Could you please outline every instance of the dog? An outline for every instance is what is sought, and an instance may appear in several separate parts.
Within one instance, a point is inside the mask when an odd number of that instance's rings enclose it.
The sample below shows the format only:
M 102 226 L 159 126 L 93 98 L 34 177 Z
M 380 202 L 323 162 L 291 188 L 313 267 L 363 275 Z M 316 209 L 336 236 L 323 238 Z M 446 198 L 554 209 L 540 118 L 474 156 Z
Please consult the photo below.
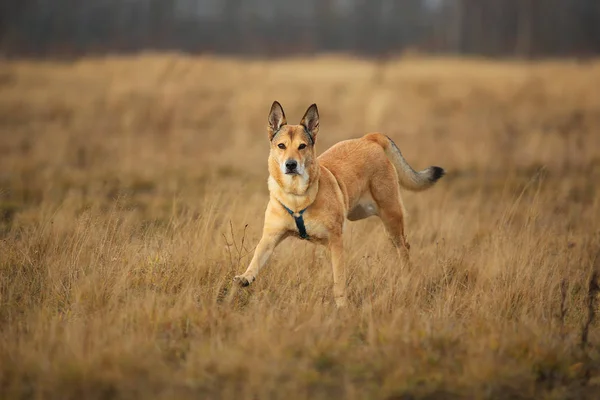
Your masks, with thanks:
M 404 230 L 404 209 L 400 194 L 400 187 L 413 191 L 422 191 L 433 186 L 446 173 L 442 167 L 432 166 L 417 172 L 407 162 L 394 142 L 382 133 L 369 133 L 360 138 L 340 141 L 317 157 L 316 144 L 319 132 L 319 112 L 316 104 L 312 104 L 305 113 L 299 125 L 288 125 L 284 111 L 280 103 L 275 100 L 269 112 L 267 130 L 270 144 L 268 188 L 270 193 L 270 199 L 266 208 L 262 236 L 255 250 L 252 260 L 244 273 L 233 278 L 241 286 L 248 286 L 255 280 L 260 270 L 268 261 L 277 245 L 290 235 L 329 247 L 333 273 L 333 293 L 336 307 L 346 306 L 343 232 L 347 220 L 354 221 L 373 216 L 380 217 L 402 261 L 409 264 L 409 247 Z

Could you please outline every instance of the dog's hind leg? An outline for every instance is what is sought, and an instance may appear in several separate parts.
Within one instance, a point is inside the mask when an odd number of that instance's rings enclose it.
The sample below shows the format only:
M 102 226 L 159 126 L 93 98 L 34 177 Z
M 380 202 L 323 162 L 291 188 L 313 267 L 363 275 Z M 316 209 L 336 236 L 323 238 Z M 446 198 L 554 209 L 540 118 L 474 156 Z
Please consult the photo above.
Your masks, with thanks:
M 398 185 L 395 181 L 395 174 L 390 170 L 388 174 L 383 174 L 379 177 L 373 180 L 371 186 L 371 193 L 378 207 L 378 214 L 384 225 L 386 230 L 402 261 L 408 266 L 410 263 L 409 251 L 410 247 L 406 239 L 404 227 L 404 209 L 402 204 Z
M 392 242 L 397 250 L 398 254 L 401 259 L 407 266 L 410 265 L 410 258 L 409 254 L 410 246 L 406 239 L 404 231 L 404 219 L 401 206 L 397 206 L 396 208 L 380 208 L 380 217 Z

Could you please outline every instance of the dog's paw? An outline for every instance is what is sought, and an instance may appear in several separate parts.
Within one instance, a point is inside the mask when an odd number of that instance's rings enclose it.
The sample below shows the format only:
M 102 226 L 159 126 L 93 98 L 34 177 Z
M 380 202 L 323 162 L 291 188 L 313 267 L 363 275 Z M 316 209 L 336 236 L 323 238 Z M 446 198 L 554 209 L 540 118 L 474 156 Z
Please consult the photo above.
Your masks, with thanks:
M 242 287 L 246 287 L 250 285 L 251 282 L 245 277 L 241 275 L 239 275 L 234 277 L 234 282 L 238 284 L 238 285 Z

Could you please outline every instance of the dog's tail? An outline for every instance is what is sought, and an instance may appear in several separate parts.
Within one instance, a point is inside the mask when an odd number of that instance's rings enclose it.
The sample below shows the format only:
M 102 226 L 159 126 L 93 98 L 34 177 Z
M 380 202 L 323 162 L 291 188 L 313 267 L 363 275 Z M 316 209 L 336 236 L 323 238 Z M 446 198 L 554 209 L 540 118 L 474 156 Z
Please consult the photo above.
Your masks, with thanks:
M 433 186 L 440 178 L 444 176 L 445 172 L 443 168 L 436 166 L 431 166 L 420 171 L 416 171 L 409 165 L 392 139 L 384 135 L 380 135 L 377 141 L 381 144 L 385 151 L 386 155 L 396 168 L 400 185 L 406 189 L 413 191 L 423 191 Z

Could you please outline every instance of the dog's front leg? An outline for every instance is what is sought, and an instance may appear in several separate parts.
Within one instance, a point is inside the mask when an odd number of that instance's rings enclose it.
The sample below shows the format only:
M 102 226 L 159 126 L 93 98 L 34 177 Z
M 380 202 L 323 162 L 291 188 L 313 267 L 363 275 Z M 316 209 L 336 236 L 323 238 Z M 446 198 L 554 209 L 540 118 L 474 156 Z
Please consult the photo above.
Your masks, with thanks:
M 344 253 L 343 238 L 341 234 L 339 234 L 331 238 L 329 242 L 329 248 L 331 256 L 331 260 L 333 271 L 333 292 L 336 305 L 339 308 L 346 306 L 346 297 L 345 293 L 346 289 L 346 281 L 344 259 Z
M 256 278 L 260 269 L 267 263 L 275 248 L 281 241 L 284 237 L 283 232 L 278 230 L 269 230 L 265 229 L 256 249 L 252 259 L 246 271 L 242 275 L 234 276 L 234 281 L 243 286 L 249 286 Z

